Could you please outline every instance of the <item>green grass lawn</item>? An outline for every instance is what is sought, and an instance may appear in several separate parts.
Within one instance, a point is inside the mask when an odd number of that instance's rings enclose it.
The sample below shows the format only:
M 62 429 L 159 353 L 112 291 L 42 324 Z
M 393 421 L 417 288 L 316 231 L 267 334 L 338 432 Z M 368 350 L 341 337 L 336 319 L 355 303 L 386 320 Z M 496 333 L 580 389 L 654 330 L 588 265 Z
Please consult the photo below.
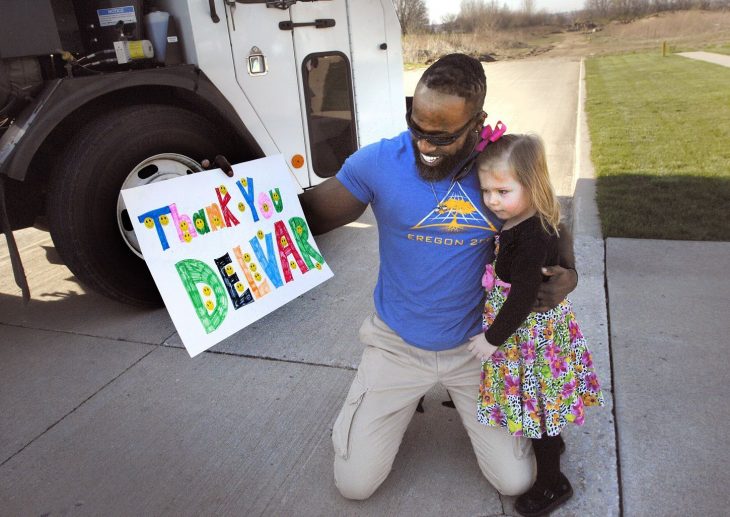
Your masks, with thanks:
M 592 158 L 597 174 L 597 200 L 604 237 L 617 237 L 730 241 L 730 68 L 672 55 L 664 57 L 657 52 L 592 58 L 586 61 L 587 100 L 586 107 L 592 143 Z

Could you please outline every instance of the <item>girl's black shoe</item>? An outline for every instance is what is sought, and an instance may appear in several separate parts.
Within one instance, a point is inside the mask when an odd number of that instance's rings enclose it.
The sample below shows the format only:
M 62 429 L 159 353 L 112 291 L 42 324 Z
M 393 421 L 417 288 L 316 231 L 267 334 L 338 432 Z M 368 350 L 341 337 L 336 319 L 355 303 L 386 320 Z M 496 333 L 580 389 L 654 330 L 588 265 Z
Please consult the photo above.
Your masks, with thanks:
M 515 510 L 524 517 L 536 517 L 548 514 L 560 506 L 572 497 L 573 491 L 571 484 L 561 472 L 556 484 L 553 488 L 546 488 L 535 483 L 527 492 L 519 496 L 515 503 Z

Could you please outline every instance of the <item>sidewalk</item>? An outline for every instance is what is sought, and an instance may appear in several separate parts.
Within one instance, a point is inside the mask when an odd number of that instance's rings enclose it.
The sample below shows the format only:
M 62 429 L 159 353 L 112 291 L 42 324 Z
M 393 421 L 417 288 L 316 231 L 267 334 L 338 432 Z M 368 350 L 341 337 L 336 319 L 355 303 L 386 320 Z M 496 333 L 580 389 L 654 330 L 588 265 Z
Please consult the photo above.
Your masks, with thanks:
M 727 359 L 728 309 L 730 302 L 730 243 L 616 239 L 607 239 L 606 260 L 611 330 L 611 343 L 623 507 L 626 516 L 674 515 L 681 516 L 727 516 L 730 505 L 728 462 L 730 458 L 726 436 L 722 430 L 730 423 L 730 404 L 727 397 Z
M 683 52 L 676 55 L 693 59 L 704 61 L 723 66 L 730 67 L 730 55 L 719 54 L 715 53 L 705 52 Z

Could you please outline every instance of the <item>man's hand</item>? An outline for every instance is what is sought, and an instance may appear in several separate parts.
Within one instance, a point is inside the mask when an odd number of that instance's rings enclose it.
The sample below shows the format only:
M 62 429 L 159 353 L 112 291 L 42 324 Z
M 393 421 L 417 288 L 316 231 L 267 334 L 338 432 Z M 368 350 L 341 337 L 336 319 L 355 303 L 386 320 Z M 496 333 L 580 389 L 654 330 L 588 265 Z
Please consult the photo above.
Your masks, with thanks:
M 231 165 L 227 158 L 222 155 L 218 155 L 214 158 L 213 163 L 215 167 L 219 168 L 229 177 L 233 177 L 234 173 Z M 203 159 L 201 162 L 201 166 L 207 170 L 211 168 L 211 162 L 207 159 Z
M 488 342 L 484 333 L 481 333 L 476 336 L 470 338 L 470 342 L 467 346 L 467 350 L 472 353 L 472 355 L 481 361 L 484 361 L 490 357 L 498 348 Z
M 566 269 L 560 266 L 542 267 L 542 274 L 551 278 L 547 282 L 542 282 L 538 291 L 536 303 L 533 308 L 533 312 L 543 312 L 551 309 L 555 307 L 567 297 L 569 293 L 573 291 L 577 285 L 577 272 L 573 269 Z

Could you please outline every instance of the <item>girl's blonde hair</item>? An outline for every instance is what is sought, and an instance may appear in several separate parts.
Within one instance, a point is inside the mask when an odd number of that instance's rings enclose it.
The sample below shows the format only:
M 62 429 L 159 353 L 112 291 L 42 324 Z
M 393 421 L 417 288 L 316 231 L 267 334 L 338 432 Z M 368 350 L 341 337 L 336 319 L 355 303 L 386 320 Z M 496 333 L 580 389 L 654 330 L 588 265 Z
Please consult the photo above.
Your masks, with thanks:
M 554 192 L 549 175 L 543 141 L 538 136 L 532 135 L 509 134 L 503 136 L 495 142 L 489 143 L 476 160 L 478 169 L 494 170 L 499 168 L 512 171 L 516 179 L 526 190 L 532 205 L 536 210 L 544 229 L 551 233 L 558 234 L 558 226 L 560 222 L 560 205 Z

